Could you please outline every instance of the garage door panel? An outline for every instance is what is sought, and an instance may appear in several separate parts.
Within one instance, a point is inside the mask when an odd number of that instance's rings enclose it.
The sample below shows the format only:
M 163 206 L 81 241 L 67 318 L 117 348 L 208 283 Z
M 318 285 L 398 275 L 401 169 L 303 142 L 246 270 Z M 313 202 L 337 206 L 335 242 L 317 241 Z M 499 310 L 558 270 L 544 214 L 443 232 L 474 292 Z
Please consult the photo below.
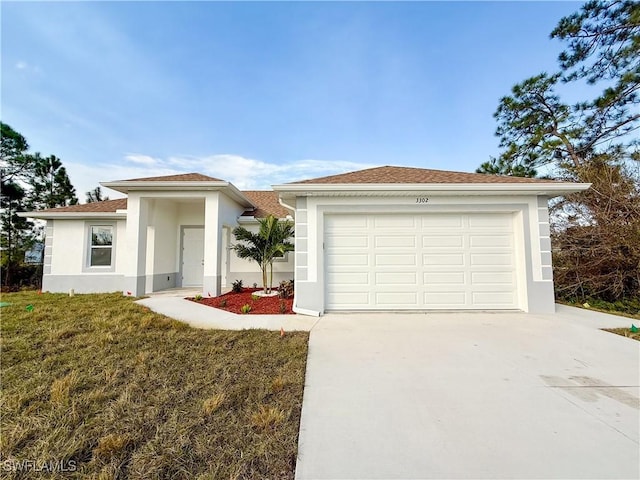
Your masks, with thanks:
M 416 307 L 418 304 L 418 297 L 417 292 L 377 292 L 375 295 L 376 304 L 382 308 L 403 307 Z
M 481 265 L 498 266 L 500 265 L 509 266 L 513 264 L 513 256 L 510 254 L 488 254 L 485 253 L 481 254 L 470 254 L 470 265 Z
M 423 272 L 423 284 L 428 286 L 435 285 L 465 285 L 465 272 L 435 271 L 431 272 Z
M 347 235 L 342 234 L 340 235 L 334 235 L 329 237 L 324 246 L 328 249 L 335 248 L 367 248 L 369 244 L 369 239 L 367 235 L 357 235 L 359 234 Z
M 381 215 L 379 216 L 373 216 L 373 224 L 374 228 L 395 228 L 393 229 L 402 228 L 415 228 L 417 220 L 414 216 L 398 215 Z
M 460 266 L 465 264 L 464 254 L 460 253 L 461 254 L 427 254 L 423 255 L 423 264 L 426 266 L 432 265 L 451 266 Z
M 464 243 L 463 237 L 459 235 L 422 235 L 422 246 L 425 248 L 435 248 L 440 247 L 451 248 L 462 247 Z
M 326 256 L 331 265 L 346 266 L 365 266 L 369 265 L 369 259 L 368 255 L 364 254 L 352 254 L 330 254 Z
M 512 217 L 508 214 L 451 214 L 328 215 L 325 224 L 325 251 L 327 291 L 326 308 L 364 310 L 387 309 L 494 309 L 517 308 L 518 302 Z
M 393 236 L 387 235 L 376 235 L 374 239 L 374 243 L 375 247 L 380 248 L 387 248 L 385 247 L 394 248 L 408 248 L 415 249 L 416 245 L 416 236 L 398 235 Z
M 511 237 L 508 235 L 496 235 L 485 234 L 481 235 L 469 235 L 469 243 L 471 248 L 478 247 L 501 248 L 499 247 L 511 248 Z
M 347 308 L 367 308 L 370 304 L 368 292 L 328 292 L 327 299 L 329 304 L 338 305 L 343 305 Z
M 334 271 L 336 272 L 332 272 L 333 284 L 337 286 L 338 285 L 369 285 L 369 273 L 345 272 Z
M 325 225 L 325 229 L 328 231 L 336 230 L 345 229 L 359 228 L 366 229 L 368 225 L 368 221 L 367 216 L 359 215 L 336 215 L 336 216 L 328 216 Z
M 407 285 L 415 287 L 417 284 L 417 273 L 414 271 L 406 272 L 398 271 L 400 272 L 375 272 L 375 283 L 377 286 L 398 285 Z
M 490 229 L 492 233 L 500 230 L 508 232 L 512 231 L 512 221 L 509 215 L 499 215 L 488 213 L 485 214 L 481 213 L 475 213 L 477 214 L 467 215 L 468 223 L 469 227 L 481 229 Z
M 421 217 L 421 224 L 423 229 L 444 229 L 457 228 L 461 229 L 463 226 L 463 220 L 461 216 L 455 216 L 440 214 L 431 214 L 429 215 L 425 215 Z
M 471 272 L 471 281 L 474 286 L 481 285 L 493 285 L 497 284 L 504 285 L 512 285 L 515 280 L 513 272 L 509 271 L 501 272 L 490 271 L 492 272 Z
M 465 292 L 424 292 L 424 304 L 429 307 L 436 308 L 463 308 L 466 304 L 466 296 Z
M 405 266 L 407 265 L 416 266 L 416 255 L 412 254 L 374 254 L 374 266 L 392 266 L 401 265 Z
M 481 306 L 485 305 L 488 308 L 497 305 L 503 305 L 508 307 L 512 305 L 514 301 L 514 295 L 509 293 L 499 292 L 472 292 L 472 300 L 474 305 Z

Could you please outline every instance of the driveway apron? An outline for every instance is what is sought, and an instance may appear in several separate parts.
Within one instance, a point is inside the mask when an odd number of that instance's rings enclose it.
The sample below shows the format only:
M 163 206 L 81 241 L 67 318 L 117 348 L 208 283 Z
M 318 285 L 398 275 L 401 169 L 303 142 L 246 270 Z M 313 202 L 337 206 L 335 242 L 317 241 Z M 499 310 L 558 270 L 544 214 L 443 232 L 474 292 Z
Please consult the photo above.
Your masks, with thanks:
M 495 313 L 329 314 L 321 318 L 311 332 L 300 433 L 296 478 L 300 480 L 318 479 L 549 478 L 640 478 L 639 412 L 640 342 L 599 330 L 596 326 L 629 326 L 629 320 L 607 315 L 595 316 L 564 307 L 554 315 L 532 315 L 521 313 Z

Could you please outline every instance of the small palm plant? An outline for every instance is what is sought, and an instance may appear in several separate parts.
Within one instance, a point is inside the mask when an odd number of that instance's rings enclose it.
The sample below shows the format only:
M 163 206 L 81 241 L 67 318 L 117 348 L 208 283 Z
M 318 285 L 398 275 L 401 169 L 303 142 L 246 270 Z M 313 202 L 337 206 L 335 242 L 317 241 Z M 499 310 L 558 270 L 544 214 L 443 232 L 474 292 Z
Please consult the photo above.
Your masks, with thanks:
M 241 226 L 236 227 L 233 231 L 236 241 L 243 242 L 232 246 L 238 257 L 253 260 L 258 264 L 262 273 L 263 289 L 266 294 L 271 294 L 273 278 L 273 263 L 275 259 L 284 256 L 287 252 L 293 251 L 294 246 L 289 239 L 294 235 L 293 223 L 289 221 L 280 221 L 272 215 L 259 219 L 260 227 L 257 233 L 252 232 Z

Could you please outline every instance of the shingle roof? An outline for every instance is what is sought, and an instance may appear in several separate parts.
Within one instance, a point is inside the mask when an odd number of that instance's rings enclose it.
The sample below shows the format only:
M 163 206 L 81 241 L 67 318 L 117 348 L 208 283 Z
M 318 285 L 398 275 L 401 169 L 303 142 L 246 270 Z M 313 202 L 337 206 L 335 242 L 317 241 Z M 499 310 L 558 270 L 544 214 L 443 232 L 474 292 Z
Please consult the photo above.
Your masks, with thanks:
M 169 182 L 183 182 L 196 181 L 194 182 L 211 181 L 222 182 L 223 180 L 198 173 L 189 173 L 185 174 L 181 174 L 162 176 L 139 178 L 134 179 L 122 180 L 120 181 L 127 182 L 132 182 L 151 181 L 160 182 L 164 181 Z
M 278 200 L 278 193 L 271 191 L 242 191 L 242 194 L 246 196 L 256 207 L 256 210 L 244 212 L 243 216 L 253 216 L 257 218 L 263 218 L 271 214 L 278 218 L 283 218 L 292 213 L 281 205 Z
M 554 182 L 550 180 L 507 176 L 502 176 L 487 174 L 459 172 L 394 166 L 383 166 L 341 174 L 294 182 L 290 184 L 392 184 L 405 183 L 409 184 L 432 183 L 436 184 L 457 183 L 536 183 L 540 182 L 547 183 Z
M 103 201 L 60 207 L 38 211 L 38 213 L 52 212 L 59 213 L 73 212 L 84 213 L 94 213 L 99 212 L 110 213 L 114 213 L 118 210 L 125 209 L 127 208 L 127 201 L 126 197 L 121 199 L 107 200 Z
M 278 203 L 278 194 L 273 191 L 245 191 L 241 193 L 246 196 L 256 207 L 256 209 L 244 212 L 243 216 L 253 216 L 258 218 L 262 218 L 272 214 L 278 218 L 283 218 L 290 214 L 288 210 Z M 114 213 L 118 210 L 127 209 L 127 198 L 118 199 L 89 203 L 44 210 L 37 212 L 40 213 Z

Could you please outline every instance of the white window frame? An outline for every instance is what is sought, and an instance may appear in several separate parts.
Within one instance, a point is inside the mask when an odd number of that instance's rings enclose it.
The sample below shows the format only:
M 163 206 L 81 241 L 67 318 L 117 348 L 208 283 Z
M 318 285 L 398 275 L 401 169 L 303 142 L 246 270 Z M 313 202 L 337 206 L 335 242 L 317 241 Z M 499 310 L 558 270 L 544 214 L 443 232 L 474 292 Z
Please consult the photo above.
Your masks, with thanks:
M 93 221 L 85 223 L 85 251 L 83 271 L 86 272 L 115 272 L 116 255 L 117 233 L 117 223 L 113 221 Z M 111 248 L 111 264 L 102 266 L 91 266 L 91 253 L 93 248 L 97 248 L 92 245 L 92 229 L 95 227 L 107 227 L 111 228 L 112 234 L 112 242 L 111 246 L 97 247 L 100 248 Z

